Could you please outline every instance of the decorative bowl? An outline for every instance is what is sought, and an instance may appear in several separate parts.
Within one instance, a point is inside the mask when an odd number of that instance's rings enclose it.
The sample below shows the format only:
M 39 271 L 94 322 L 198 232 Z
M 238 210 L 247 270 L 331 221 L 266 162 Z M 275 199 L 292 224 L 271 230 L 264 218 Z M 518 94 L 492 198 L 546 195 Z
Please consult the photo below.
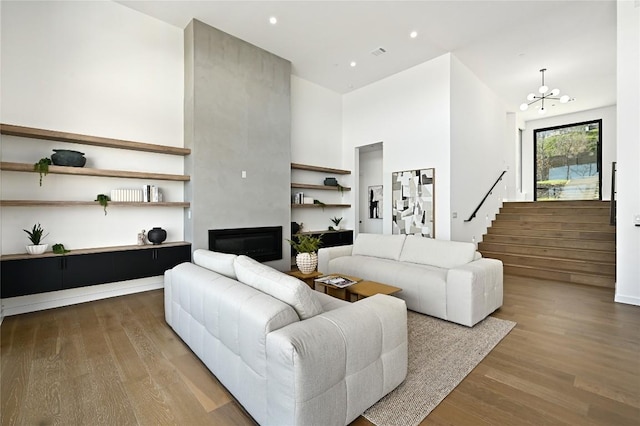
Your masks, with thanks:
M 154 228 L 147 232 L 147 239 L 153 244 L 160 244 L 166 240 L 167 236 L 167 231 L 159 227 L 154 227 Z
M 44 253 L 48 247 L 48 244 L 41 244 L 37 245 L 30 245 L 26 246 L 26 249 L 28 253 L 33 255 L 40 254 Z
M 84 153 L 72 150 L 60 149 L 53 149 L 54 153 L 51 157 L 52 163 L 59 166 L 82 167 L 86 164 L 86 158 L 84 157 Z

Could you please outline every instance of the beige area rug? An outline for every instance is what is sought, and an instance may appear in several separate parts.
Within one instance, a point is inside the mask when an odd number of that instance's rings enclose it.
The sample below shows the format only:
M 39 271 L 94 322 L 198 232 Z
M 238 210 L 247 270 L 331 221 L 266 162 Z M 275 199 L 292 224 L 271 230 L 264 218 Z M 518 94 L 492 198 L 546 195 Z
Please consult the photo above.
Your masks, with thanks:
M 401 426 L 418 425 L 475 367 L 509 332 L 517 323 L 490 317 L 470 328 L 409 311 L 408 315 L 409 347 L 408 372 L 407 377 L 402 384 L 366 411 L 363 416 L 378 426 Z

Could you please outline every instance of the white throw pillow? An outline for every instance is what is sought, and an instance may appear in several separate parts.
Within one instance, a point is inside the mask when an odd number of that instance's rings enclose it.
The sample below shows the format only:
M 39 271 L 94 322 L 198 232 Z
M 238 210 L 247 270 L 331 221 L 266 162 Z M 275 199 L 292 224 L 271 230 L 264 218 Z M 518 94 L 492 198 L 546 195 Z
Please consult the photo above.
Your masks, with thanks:
M 399 260 L 405 240 L 406 235 L 374 234 L 359 233 L 353 247 L 352 255 L 356 255 L 369 256 L 394 260 Z
M 291 306 L 297 313 L 301 320 L 310 318 L 323 312 L 322 306 L 313 293 L 309 286 L 296 278 L 288 275 L 262 264 L 247 256 L 241 255 L 235 259 L 234 264 L 236 275 L 239 281 L 267 294 Z
M 445 240 L 439 240 L 413 235 L 409 235 L 406 239 L 400 259 L 400 261 L 429 265 L 449 269 L 466 264 L 474 260 L 476 250 L 475 244 L 467 242 L 460 242 Z
M 193 254 L 193 262 L 197 265 L 233 279 L 236 279 L 236 275 L 234 265 L 234 261 L 237 255 L 210 251 L 203 249 L 196 249 Z

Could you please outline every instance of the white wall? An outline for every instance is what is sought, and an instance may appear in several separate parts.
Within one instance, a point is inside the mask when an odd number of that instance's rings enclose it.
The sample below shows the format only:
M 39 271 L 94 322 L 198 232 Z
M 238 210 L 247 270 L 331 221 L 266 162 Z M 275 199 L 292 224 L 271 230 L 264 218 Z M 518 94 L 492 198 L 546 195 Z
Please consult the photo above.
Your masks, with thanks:
M 359 226 L 357 228 L 360 232 L 368 233 L 383 234 L 384 215 L 380 219 L 370 218 L 369 205 L 369 194 L 368 187 L 373 186 L 384 185 L 382 170 L 383 170 L 383 143 L 375 144 L 376 149 L 371 150 L 363 149 L 359 154 L 359 192 L 358 196 L 359 216 Z
M 636 2 L 618 0 L 617 5 L 618 32 L 617 37 L 617 100 L 618 104 L 617 121 L 618 142 L 617 147 L 617 236 L 616 251 L 617 255 L 616 280 L 616 301 L 640 306 L 640 227 L 633 226 L 634 217 L 640 214 L 640 138 L 640 67 L 640 5 Z
M 470 222 L 466 222 L 497 179 L 504 170 L 515 168 L 515 141 L 512 136 L 506 132 L 507 118 L 506 108 L 500 99 L 463 64 L 452 55 L 451 83 L 451 217 L 455 212 L 457 217 L 451 219 L 452 226 L 451 239 L 458 241 L 480 241 L 506 196 L 505 186 L 514 179 L 513 173 L 505 175 L 504 180 L 499 183 Z M 437 174 L 436 183 L 440 179 Z
M 347 168 L 342 161 L 342 95 L 292 75 L 291 80 L 291 162 L 333 168 Z M 348 209 L 330 208 L 318 209 L 292 209 L 292 221 L 303 223 L 305 231 L 319 231 L 328 229 L 332 224 L 331 217 L 344 217 L 340 225 L 345 229 L 354 229 L 353 217 L 347 217 Z M 306 195 L 326 203 L 354 203 L 354 191 L 347 191 L 342 194 L 336 191 L 303 190 Z M 300 171 L 292 171 L 292 182 L 322 185 L 326 174 Z M 333 175 L 342 186 L 353 186 L 353 175 Z
M 183 51 L 181 30 L 110 1 L 82 2 L 57 2 L 2 2 L 0 93 L 2 105 L 0 120 L 4 123 L 183 147 Z M 106 217 L 97 202 L 95 207 L 18 208 L 2 207 L 2 254 L 23 252 L 28 241 L 22 229 L 39 222 L 50 234 L 44 242 L 62 243 L 69 249 L 135 244 L 138 231 L 156 226 L 167 228 L 169 241 L 183 240 L 183 209 L 110 207 Z M 183 158 L 179 157 L 2 136 L 2 161 L 33 163 L 52 154 L 52 148 L 68 148 L 85 152 L 88 167 L 182 174 Z M 2 172 L 2 199 L 93 200 L 98 193 L 106 193 L 115 188 L 138 187 L 144 183 L 139 180 L 51 175 L 44 177 L 43 187 L 38 187 L 38 174 Z M 182 183 L 155 181 L 165 192 L 167 201 L 183 201 Z
M 345 168 L 354 169 L 356 148 L 384 140 L 383 177 L 384 193 L 383 218 L 383 232 L 391 234 L 391 176 L 393 172 L 433 167 L 436 171 L 436 225 L 435 236 L 440 239 L 448 239 L 450 235 L 449 207 L 450 191 L 450 153 L 449 149 L 450 131 L 450 107 L 449 92 L 450 70 L 450 55 L 446 54 L 431 61 L 419 65 L 347 94 L 343 98 L 343 154 Z M 353 208 L 349 213 L 351 223 L 358 213 Z
M 611 163 L 616 160 L 617 129 L 616 122 L 616 105 L 607 107 L 583 111 L 577 113 L 567 114 L 525 122 L 523 134 L 523 157 L 522 180 L 523 190 L 526 194 L 526 200 L 533 201 L 534 189 L 534 131 L 538 129 L 602 119 L 602 196 L 603 200 L 610 200 L 611 192 Z M 561 105 L 554 108 L 562 108 Z

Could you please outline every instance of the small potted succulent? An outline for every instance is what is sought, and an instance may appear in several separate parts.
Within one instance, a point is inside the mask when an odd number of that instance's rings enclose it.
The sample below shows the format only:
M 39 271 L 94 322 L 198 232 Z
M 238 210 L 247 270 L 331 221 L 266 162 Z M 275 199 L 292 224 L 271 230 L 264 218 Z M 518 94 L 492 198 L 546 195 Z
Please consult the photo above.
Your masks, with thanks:
M 41 242 L 48 234 L 44 235 L 44 230 L 39 223 L 38 224 L 34 224 L 31 230 L 24 229 L 22 230 L 28 234 L 29 239 L 33 245 L 27 245 L 26 249 L 29 254 L 41 254 L 45 252 L 48 247 L 48 244 L 41 244 Z
M 333 217 L 335 218 L 331 218 L 331 222 L 335 225 L 329 229 L 332 229 L 336 231 L 340 230 L 340 222 L 341 222 L 343 218 L 341 217 Z
M 295 240 L 287 240 L 296 252 L 296 264 L 299 270 L 304 274 L 308 274 L 312 272 L 316 269 L 318 260 L 317 255 L 317 251 L 322 243 L 321 239 L 322 235 L 316 237 L 312 235 L 302 234 L 295 234 Z

